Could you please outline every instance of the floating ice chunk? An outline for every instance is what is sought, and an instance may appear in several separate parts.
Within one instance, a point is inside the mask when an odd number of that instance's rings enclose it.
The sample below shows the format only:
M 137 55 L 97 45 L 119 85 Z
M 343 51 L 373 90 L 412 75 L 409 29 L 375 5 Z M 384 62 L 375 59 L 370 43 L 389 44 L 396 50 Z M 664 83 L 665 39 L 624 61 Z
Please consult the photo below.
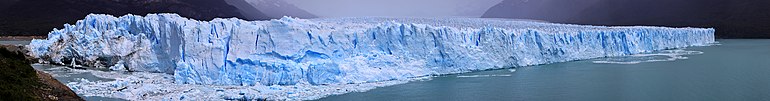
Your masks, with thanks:
M 83 70 L 78 69 L 70 72 L 83 72 L 91 74 L 95 77 L 113 79 L 109 81 L 97 80 L 85 78 L 76 78 L 76 81 L 67 83 L 68 86 L 79 95 L 84 96 L 95 96 L 124 99 L 129 100 L 309 100 L 318 99 L 326 96 L 354 92 L 361 92 L 380 87 L 406 83 L 411 80 L 420 80 L 420 78 L 413 78 L 409 80 L 399 80 L 379 82 L 351 84 L 310 85 L 308 84 L 288 85 L 284 86 L 276 85 L 269 86 L 261 85 L 248 86 L 232 85 L 217 86 L 215 85 L 202 85 L 180 84 L 173 83 L 173 75 L 162 73 L 152 73 L 140 72 L 128 73 L 113 71 Z M 60 72 L 46 71 L 46 72 L 55 74 Z
M 470 78 L 485 77 L 507 77 L 512 75 L 508 74 L 500 74 L 498 75 L 461 75 L 456 77 L 459 78 Z
M 679 49 L 675 49 L 677 50 L 665 50 L 658 52 L 650 53 L 636 54 L 627 56 L 623 56 L 604 58 L 593 61 L 593 63 L 606 64 L 635 64 L 649 62 L 673 61 L 684 59 L 688 59 L 688 57 L 683 56 L 686 55 L 692 55 L 703 54 L 703 52 L 697 51 L 691 51 Z

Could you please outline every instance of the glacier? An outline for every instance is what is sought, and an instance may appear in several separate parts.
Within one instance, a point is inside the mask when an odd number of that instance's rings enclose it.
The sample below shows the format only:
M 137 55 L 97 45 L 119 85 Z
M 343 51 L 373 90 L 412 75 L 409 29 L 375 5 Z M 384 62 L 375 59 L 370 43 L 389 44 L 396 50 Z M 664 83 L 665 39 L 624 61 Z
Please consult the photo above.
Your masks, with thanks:
M 122 71 L 131 71 L 154 72 L 172 74 L 174 83 L 180 84 L 227 85 L 293 85 L 302 84 L 319 85 L 364 83 L 406 79 L 419 77 L 467 72 L 476 70 L 499 69 L 614 56 L 622 56 L 692 46 L 704 46 L 714 42 L 714 28 L 676 28 L 641 26 L 627 26 L 619 27 L 559 24 L 544 22 L 521 20 L 475 18 L 405 18 L 371 17 L 301 19 L 288 17 L 265 21 L 247 21 L 234 18 L 218 18 L 211 21 L 201 21 L 190 19 L 174 14 L 149 14 L 145 16 L 127 15 L 119 17 L 101 14 L 90 14 L 84 19 L 72 24 L 65 24 L 64 29 L 55 29 L 48 34 L 48 39 L 35 39 L 28 46 L 31 55 L 43 63 L 88 67 Z

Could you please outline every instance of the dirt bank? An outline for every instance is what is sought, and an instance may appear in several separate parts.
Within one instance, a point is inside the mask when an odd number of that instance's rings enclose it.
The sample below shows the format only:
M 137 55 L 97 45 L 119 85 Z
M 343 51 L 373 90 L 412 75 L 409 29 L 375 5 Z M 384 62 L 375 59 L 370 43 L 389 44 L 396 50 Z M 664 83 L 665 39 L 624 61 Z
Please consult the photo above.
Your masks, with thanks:
M 0 96 L 0 100 L 19 101 L 37 101 L 41 100 L 46 101 L 81 101 L 83 100 L 70 89 L 49 75 L 43 72 L 35 70 L 26 59 L 27 56 L 23 54 L 23 48 L 19 48 L 19 46 L 6 46 L 8 45 L 0 47 Z M 14 48 L 12 49 L 5 49 L 7 48 Z

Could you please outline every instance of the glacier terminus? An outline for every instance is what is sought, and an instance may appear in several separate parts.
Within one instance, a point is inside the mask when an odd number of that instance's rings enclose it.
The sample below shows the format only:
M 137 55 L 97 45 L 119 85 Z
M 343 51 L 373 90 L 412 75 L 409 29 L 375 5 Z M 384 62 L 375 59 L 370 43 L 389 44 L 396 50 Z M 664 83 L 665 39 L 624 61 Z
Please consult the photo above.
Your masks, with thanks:
M 119 17 L 101 14 L 92 14 L 74 24 L 68 24 L 62 29 L 56 29 L 49 33 L 48 38 L 33 40 L 28 47 L 31 55 L 46 63 L 123 71 L 150 72 L 172 74 L 174 84 L 213 85 L 265 86 L 278 85 L 323 85 L 369 83 L 467 72 L 478 70 L 498 69 L 554 63 L 614 56 L 620 56 L 692 46 L 704 46 L 714 42 L 714 28 L 676 28 L 641 26 L 616 27 L 563 24 L 524 20 L 472 18 L 406 18 L 372 17 L 302 19 L 287 17 L 265 21 L 247 21 L 234 18 L 218 18 L 211 21 L 201 21 L 190 19 L 174 14 L 150 14 L 145 16 L 127 15 Z

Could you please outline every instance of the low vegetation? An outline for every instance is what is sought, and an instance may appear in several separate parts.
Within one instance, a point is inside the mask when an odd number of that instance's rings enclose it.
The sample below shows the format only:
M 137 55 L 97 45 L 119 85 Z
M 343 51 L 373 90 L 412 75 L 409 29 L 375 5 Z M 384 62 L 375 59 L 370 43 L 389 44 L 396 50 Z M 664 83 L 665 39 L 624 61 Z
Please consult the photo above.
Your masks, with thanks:
M 70 90 L 70 89 L 54 79 L 49 75 L 35 70 L 25 58 L 23 53 L 16 51 L 10 51 L 4 47 L 0 47 L 0 100 L 17 101 L 29 101 L 52 100 L 83 100 Z

